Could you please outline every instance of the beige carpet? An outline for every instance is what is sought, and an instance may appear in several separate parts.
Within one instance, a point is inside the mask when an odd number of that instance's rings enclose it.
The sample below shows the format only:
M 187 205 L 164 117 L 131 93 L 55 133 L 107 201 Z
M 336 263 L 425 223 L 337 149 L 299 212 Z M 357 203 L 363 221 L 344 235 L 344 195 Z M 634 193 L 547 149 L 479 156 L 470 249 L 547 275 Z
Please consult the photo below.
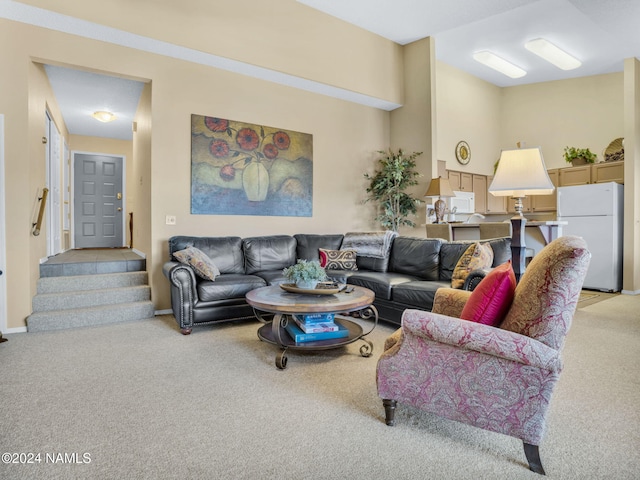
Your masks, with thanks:
M 41 464 L 0 464 L 1 479 L 293 479 L 541 479 L 527 469 L 520 441 L 399 406 L 396 427 L 385 426 L 382 406 L 375 389 L 375 364 L 384 340 L 395 328 L 382 324 L 370 336 L 376 347 L 370 359 L 359 356 L 360 341 L 340 350 L 304 354 L 290 352 L 288 369 L 281 371 L 274 366 L 276 347 L 259 341 L 255 332 L 259 324 L 252 322 L 200 327 L 189 336 L 180 336 L 172 316 L 77 330 L 8 335 L 9 341 L 0 345 L 0 363 L 2 370 L 0 452 L 41 453 Z M 540 449 L 548 479 L 635 479 L 640 471 L 640 317 L 640 298 L 621 295 L 578 310 L 565 350 L 565 368 L 551 403 L 547 433 Z M 45 463 L 46 454 L 89 454 L 90 463 Z

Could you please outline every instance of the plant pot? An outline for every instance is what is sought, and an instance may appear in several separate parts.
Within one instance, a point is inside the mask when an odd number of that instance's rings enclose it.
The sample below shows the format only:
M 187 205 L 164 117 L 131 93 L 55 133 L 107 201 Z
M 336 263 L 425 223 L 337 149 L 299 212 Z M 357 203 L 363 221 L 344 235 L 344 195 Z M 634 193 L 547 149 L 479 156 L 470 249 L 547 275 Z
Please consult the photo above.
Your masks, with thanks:
M 312 290 L 316 288 L 318 281 L 316 280 L 311 280 L 307 281 L 302 281 L 296 282 L 296 287 L 302 289 L 308 290 Z
M 577 157 L 571 160 L 572 167 L 573 166 L 578 166 L 585 165 L 589 163 L 586 158 L 582 157 Z

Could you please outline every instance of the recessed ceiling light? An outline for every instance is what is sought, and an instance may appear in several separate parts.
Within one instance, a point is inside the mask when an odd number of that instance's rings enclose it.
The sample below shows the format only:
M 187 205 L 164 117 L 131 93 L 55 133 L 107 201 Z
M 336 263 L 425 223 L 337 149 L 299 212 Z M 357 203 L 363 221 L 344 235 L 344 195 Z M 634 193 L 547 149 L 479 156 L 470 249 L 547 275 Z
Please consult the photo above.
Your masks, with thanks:
M 571 70 L 581 66 L 581 62 L 574 57 L 567 53 L 548 41 L 542 38 L 539 38 L 525 43 L 525 48 L 535 54 L 563 70 Z
M 519 67 L 488 51 L 481 51 L 473 54 L 473 59 L 511 78 L 520 78 L 526 75 L 527 72 Z
M 97 111 L 92 114 L 92 117 L 104 123 L 110 122 L 116 119 L 117 118 L 112 112 L 104 111 Z

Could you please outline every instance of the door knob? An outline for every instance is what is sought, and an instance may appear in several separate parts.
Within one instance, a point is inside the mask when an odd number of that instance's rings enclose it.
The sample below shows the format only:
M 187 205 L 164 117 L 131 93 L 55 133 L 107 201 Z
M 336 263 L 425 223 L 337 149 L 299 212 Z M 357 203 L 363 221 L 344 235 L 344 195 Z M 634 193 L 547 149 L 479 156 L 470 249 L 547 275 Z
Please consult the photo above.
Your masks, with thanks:
M 117 210 L 117 211 L 121 212 L 119 211 L 122 211 L 122 208 L 120 207 L 118 207 Z

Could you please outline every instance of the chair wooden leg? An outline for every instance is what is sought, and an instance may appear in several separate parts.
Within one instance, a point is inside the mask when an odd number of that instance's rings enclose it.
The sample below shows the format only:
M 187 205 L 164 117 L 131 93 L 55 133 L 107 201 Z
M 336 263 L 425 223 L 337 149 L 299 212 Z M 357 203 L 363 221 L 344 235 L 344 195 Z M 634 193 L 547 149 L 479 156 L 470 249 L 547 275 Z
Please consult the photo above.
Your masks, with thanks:
M 391 426 L 395 426 L 395 419 L 394 419 L 397 402 L 396 400 L 383 399 L 383 404 L 385 411 L 385 419 L 386 425 Z
M 546 475 L 542 465 L 539 453 L 539 448 L 537 445 L 533 445 L 523 442 L 525 455 L 529 464 L 530 470 L 534 472 L 542 475 Z

